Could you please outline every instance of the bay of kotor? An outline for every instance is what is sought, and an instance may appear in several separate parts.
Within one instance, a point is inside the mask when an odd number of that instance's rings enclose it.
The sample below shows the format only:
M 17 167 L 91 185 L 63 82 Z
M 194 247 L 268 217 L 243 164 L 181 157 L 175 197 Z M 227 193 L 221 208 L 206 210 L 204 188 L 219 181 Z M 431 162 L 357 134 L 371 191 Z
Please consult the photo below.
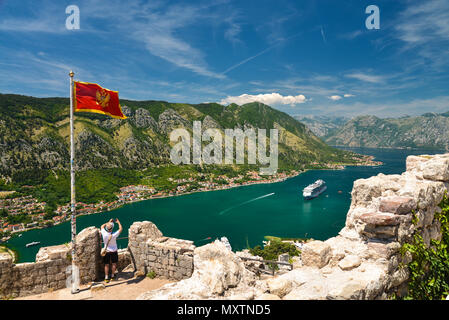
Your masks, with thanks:
M 119 247 L 125 248 L 127 244 L 128 227 L 135 221 L 152 221 L 167 236 L 184 239 L 193 240 L 198 247 L 224 235 L 228 238 L 234 251 L 262 243 L 265 235 L 297 238 L 302 237 L 324 240 L 338 234 L 344 224 L 351 200 L 351 191 L 355 180 L 381 174 L 399 174 L 405 171 L 405 161 L 407 156 L 413 154 L 430 154 L 441 153 L 441 150 L 411 150 L 347 148 L 358 153 L 375 156 L 375 160 L 383 161 L 383 165 L 375 167 L 350 166 L 342 170 L 311 170 L 282 182 L 252 185 L 217 191 L 201 192 L 186 195 L 141 201 L 133 203 L 112 211 L 77 217 L 77 232 L 89 226 L 99 226 L 111 218 L 119 218 L 122 223 L 124 230 L 118 243 Z M 70 242 L 70 221 L 50 228 L 31 230 L 9 240 L 8 245 L 19 253 L 19 262 L 33 262 L 38 248 Z M 311 200 L 304 200 L 301 189 L 321 178 L 326 182 L 327 190 L 318 197 Z M 26 248 L 26 244 L 35 241 L 40 241 L 39 245 Z

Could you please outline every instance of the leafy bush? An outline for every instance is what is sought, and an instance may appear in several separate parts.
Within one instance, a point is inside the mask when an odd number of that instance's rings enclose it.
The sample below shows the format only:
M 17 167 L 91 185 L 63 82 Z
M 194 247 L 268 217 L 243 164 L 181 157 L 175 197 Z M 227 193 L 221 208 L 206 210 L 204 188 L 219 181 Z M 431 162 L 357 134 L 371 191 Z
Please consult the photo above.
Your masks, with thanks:
M 270 245 L 268 245 L 263 248 L 259 245 L 249 249 L 250 253 L 255 256 L 259 256 L 266 260 L 277 260 L 280 254 L 288 253 L 290 257 L 295 256 L 299 256 L 300 252 L 293 244 L 287 243 L 277 239 L 272 239 L 274 240 L 270 240 Z
M 426 246 L 421 235 L 415 232 L 412 243 L 405 243 L 401 250 L 402 254 L 410 253 L 412 256 L 412 261 L 407 265 L 409 272 L 408 294 L 403 298 L 407 300 L 415 299 L 420 300 L 426 300 L 445 299 L 449 293 L 449 199 L 446 194 L 443 200 L 440 204 L 441 212 L 435 214 L 435 219 L 440 220 L 442 237 L 441 241 L 431 240 L 430 248 Z M 414 223 L 418 222 L 415 216 Z

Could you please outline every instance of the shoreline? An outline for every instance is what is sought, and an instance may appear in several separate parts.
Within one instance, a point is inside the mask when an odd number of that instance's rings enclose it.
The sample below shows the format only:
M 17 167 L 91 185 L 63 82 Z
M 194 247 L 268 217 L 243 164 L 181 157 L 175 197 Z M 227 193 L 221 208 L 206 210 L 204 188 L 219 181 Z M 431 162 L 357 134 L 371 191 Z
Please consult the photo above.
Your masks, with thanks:
M 380 147 L 382 146 L 376 147 L 356 146 L 336 145 L 328 145 L 335 148 L 338 148 L 344 150 L 344 148 L 355 149 L 376 149 L 397 150 L 404 150 L 421 151 L 425 152 L 426 151 L 445 151 L 445 152 L 449 151 L 449 149 L 447 149 L 436 147 Z
M 287 173 L 281 172 L 284 176 L 273 179 L 260 179 L 260 181 L 249 181 L 243 184 L 237 185 L 222 185 L 217 188 L 206 190 L 198 190 L 186 192 L 182 192 L 177 194 L 167 194 L 155 197 L 138 198 L 122 203 L 118 206 L 110 209 L 97 212 L 85 213 L 81 213 L 75 217 L 80 217 L 100 213 L 104 213 L 122 208 L 126 205 L 146 200 L 186 195 L 201 192 L 214 191 L 218 191 L 260 184 L 267 184 L 283 182 L 289 179 L 297 177 L 303 173 L 310 171 L 331 170 L 344 170 L 350 167 L 357 166 L 376 167 L 380 165 L 372 161 L 369 163 L 366 162 L 362 164 L 358 163 L 345 164 L 345 165 L 340 164 L 334 168 L 310 168 L 299 170 L 292 170 Z M 20 253 L 24 248 L 20 248 L 10 247 L 8 240 L 3 242 L 3 246 L 7 246 L 11 250 L 15 251 L 17 263 L 23 263 L 19 261 L 21 253 Z M 15 232 L 14 237 L 34 229 L 44 229 L 51 228 L 52 226 L 44 226 L 31 228 L 24 231 Z M 70 214 L 66 219 L 62 220 L 62 218 L 59 223 L 52 225 L 56 226 L 70 221 Z
M 173 194 L 168 194 L 154 197 L 153 195 L 147 197 L 125 202 L 109 210 L 104 210 L 96 212 L 76 214 L 76 217 L 88 216 L 88 215 L 104 213 L 119 209 L 127 205 L 142 201 L 174 197 L 192 194 L 202 192 L 206 192 L 219 191 L 260 184 L 268 184 L 282 182 L 298 176 L 311 170 L 343 170 L 347 167 L 354 166 L 367 166 L 374 167 L 382 165 L 384 164 L 381 162 L 370 159 L 364 163 L 342 164 L 335 165 L 335 168 L 310 168 L 299 170 L 292 170 L 294 173 L 282 178 L 278 178 L 270 181 L 253 181 L 238 185 L 228 185 L 208 190 L 198 190 Z M 13 232 L 10 238 L 5 241 L 0 241 L 0 244 L 6 245 L 8 240 L 20 234 L 37 229 L 47 229 L 70 221 L 72 217 L 68 216 L 66 219 L 52 225 L 43 227 L 34 227 L 20 231 Z
M 252 185 L 261 184 L 268 184 L 273 183 L 282 182 L 286 180 L 297 176 L 310 170 L 321 170 L 319 169 L 304 169 L 304 171 L 297 172 L 296 174 L 291 175 L 284 178 L 277 179 L 273 181 L 255 182 L 246 183 L 241 185 L 229 186 L 207 190 L 198 190 L 186 192 L 182 192 L 175 194 L 170 194 L 158 196 L 155 197 L 152 195 L 146 198 L 140 198 L 132 201 L 128 201 L 117 206 L 109 210 L 103 210 L 98 212 L 84 213 L 76 214 L 77 219 L 79 217 L 91 215 L 104 213 L 119 209 L 125 206 L 138 202 L 150 200 L 167 198 L 171 197 L 175 197 L 197 193 L 204 192 L 220 191 L 240 187 L 244 187 Z M 64 220 L 51 226 L 39 227 L 34 227 L 26 229 L 19 231 L 12 232 L 10 238 L 4 241 L 0 241 L 0 245 L 6 245 L 8 240 L 19 235 L 29 231 L 50 228 L 70 221 L 71 220 L 70 216 Z M 328 169 L 331 170 L 338 170 L 336 169 Z

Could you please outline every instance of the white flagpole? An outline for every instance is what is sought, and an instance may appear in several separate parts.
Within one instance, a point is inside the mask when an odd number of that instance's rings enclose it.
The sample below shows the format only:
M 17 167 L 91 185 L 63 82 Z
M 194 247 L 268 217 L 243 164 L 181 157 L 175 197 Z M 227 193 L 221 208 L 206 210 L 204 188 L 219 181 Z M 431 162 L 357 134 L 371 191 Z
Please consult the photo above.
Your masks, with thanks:
M 71 293 L 74 294 L 79 292 L 78 281 L 78 277 L 76 263 L 76 226 L 75 207 L 76 203 L 75 196 L 75 176 L 74 155 L 75 151 L 74 144 L 74 123 L 73 88 L 73 80 L 74 74 L 71 70 L 69 74 L 70 78 L 70 146 L 71 152 L 70 156 L 71 190 L 71 230 L 72 252 L 72 268 L 71 273 L 72 286 Z

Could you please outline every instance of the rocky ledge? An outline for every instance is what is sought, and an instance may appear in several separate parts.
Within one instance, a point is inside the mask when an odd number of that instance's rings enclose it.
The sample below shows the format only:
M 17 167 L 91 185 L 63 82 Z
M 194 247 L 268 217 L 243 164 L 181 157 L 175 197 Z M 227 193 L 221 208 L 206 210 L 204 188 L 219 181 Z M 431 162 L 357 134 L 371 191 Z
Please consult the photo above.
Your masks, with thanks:
M 407 292 L 408 269 L 401 266 L 410 262 L 410 257 L 401 255 L 399 251 L 403 243 L 410 241 L 414 232 L 419 232 L 428 246 L 431 239 L 441 239 L 440 222 L 433 217 L 438 210 L 442 210 L 438 206 L 449 186 L 449 154 L 435 155 L 409 156 L 406 161 L 406 171 L 400 175 L 386 175 L 382 174 L 366 179 L 360 179 L 354 182 L 351 205 L 347 215 L 345 226 L 337 236 L 324 241 L 313 241 L 304 245 L 299 262 L 294 263 L 294 269 L 274 277 L 261 278 L 247 268 L 241 257 L 243 252 L 235 253 L 229 250 L 219 241 L 194 249 L 194 270 L 191 277 L 141 295 L 138 299 L 301 299 L 386 299 L 393 293 L 400 296 Z M 415 214 L 418 222 L 414 225 L 411 220 Z

